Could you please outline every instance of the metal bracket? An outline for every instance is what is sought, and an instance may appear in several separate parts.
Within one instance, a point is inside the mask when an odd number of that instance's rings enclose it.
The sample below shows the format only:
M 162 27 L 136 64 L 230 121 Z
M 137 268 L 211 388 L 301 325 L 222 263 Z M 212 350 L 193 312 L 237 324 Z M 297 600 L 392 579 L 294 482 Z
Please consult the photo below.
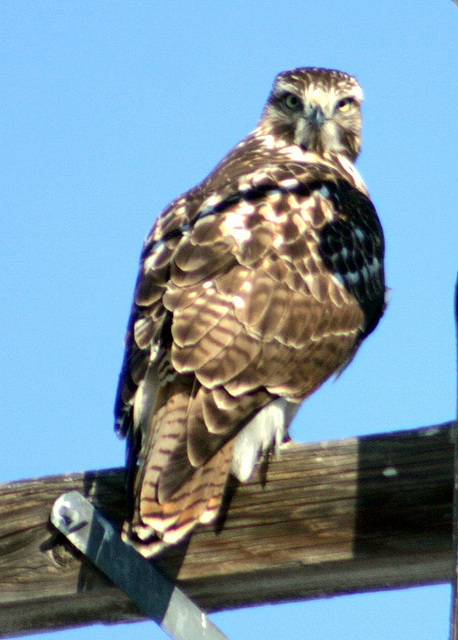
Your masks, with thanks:
M 151 563 L 122 541 L 120 535 L 108 521 L 77 491 L 71 491 L 60 496 L 53 505 L 51 516 L 52 523 L 86 556 L 122 590 L 132 599 L 142 612 L 155 621 L 168 635 L 176 640 L 229 640 L 188 597 L 167 578 Z

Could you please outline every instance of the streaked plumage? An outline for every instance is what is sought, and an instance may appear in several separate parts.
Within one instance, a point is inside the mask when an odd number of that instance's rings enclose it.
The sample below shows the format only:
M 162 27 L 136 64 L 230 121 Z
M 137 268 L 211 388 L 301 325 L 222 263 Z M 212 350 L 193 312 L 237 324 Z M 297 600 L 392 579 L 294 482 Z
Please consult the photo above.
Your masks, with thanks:
M 116 416 L 118 433 L 128 438 L 128 460 L 133 506 L 132 520 L 125 524 L 124 535 L 147 557 L 186 536 L 197 523 L 215 520 L 230 470 L 242 481 L 248 480 L 259 457 L 281 444 L 300 402 L 349 363 L 364 338 L 375 328 L 384 310 L 383 233 L 363 182 L 352 164 L 360 150 L 362 90 L 355 78 L 341 72 L 310 67 L 278 74 L 258 127 L 231 151 L 203 182 L 174 201 L 163 211 L 145 242 L 126 340 L 126 351 L 118 389 Z

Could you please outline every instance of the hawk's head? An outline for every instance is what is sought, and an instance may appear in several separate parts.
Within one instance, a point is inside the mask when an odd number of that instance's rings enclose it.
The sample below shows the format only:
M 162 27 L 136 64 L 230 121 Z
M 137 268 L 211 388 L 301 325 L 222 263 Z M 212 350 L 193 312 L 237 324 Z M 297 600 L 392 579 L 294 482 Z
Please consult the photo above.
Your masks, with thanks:
M 317 68 L 300 68 L 280 73 L 276 78 L 257 130 L 290 144 L 296 144 L 304 150 L 320 153 L 326 152 L 343 154 L 354 162 L 360 151 L 361 145 L 361 127 L 362 123 L 361 106 L 363 99 L 362 90 L 356 78 L 340 71 Z

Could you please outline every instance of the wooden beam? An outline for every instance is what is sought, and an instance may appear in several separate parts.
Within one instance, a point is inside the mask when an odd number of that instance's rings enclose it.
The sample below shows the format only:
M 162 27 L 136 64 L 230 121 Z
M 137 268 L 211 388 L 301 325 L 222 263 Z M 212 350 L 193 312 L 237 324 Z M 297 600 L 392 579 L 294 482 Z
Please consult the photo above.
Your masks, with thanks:
M 200 607 L 212 611 L 244 606 L 449 581 L 453 573 L 452 540 L 453 442 L 451 423 L 426 428 L 367 437 L 307 444 L 289 444 L 282 450 L 281 457 L 270 462 L 264 487 L 258 478 L 234 491 L 222 530 L 200 527 L 188 543 L 167 551 L 158 562 L 163 571 L 173 578 Z M 122 469 L 41 478 L 0 485 L 0 638 L 99 622 L 115 622 L 142 619 L 131 602 L 58 534 L 48 520 L 53 501 L 63 492 L 78 490 L 115 523 L 120 523 L 126 514 Z

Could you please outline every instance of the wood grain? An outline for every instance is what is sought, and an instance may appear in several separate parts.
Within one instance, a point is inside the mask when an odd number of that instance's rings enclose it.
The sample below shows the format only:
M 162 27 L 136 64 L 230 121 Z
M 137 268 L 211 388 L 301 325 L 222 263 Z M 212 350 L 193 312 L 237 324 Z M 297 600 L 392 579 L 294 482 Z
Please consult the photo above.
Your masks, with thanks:
M 453 571 L 452 547 L 453 423 L 374 436 L 308 444 L 290 444 L 283 448 L 280 458 L 270 461 L 264 482 L 258 476 L 248 485 L 232 487 L 232 498 L 220 527 L 201 527 L 186 544 L 170 549 L 157 561 L 162 570 L 180 583 L 186 593 L 207 611 L 381 589 L 449 581 Z M 0 485 L 0 637 L 102 622 L 118 622 L 143 618 L 133 604 L 88 562 L 83 559 L 48 522 L 53 501 L 62 493 L 76 488 L 112 521 L 120 524 L 126 513 L 122 469 L 116 469 L 34 479 Z

